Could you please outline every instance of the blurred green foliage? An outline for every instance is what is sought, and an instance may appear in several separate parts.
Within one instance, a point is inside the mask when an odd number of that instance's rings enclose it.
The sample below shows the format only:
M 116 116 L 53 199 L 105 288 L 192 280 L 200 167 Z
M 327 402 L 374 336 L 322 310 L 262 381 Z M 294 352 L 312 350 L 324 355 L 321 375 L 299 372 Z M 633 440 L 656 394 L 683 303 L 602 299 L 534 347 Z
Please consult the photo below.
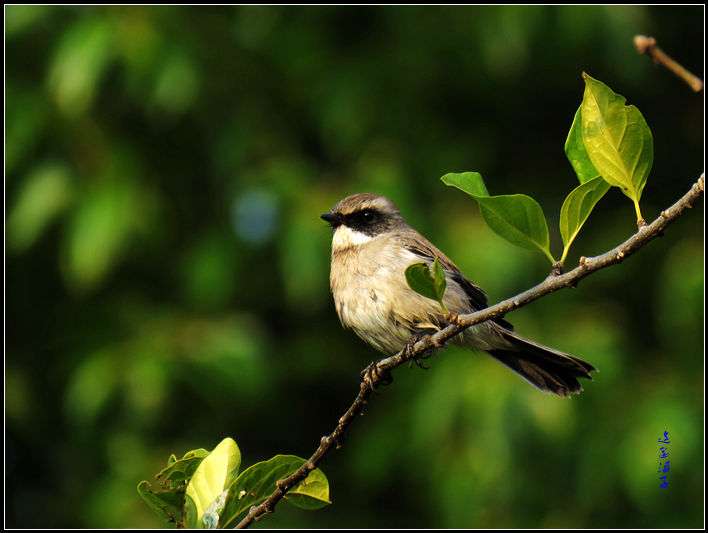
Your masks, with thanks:
M 703 7 L 93 7 L 5 6 L 6 100 L 6 525 L 12 527 L 157 527 L 159 522 L 135 494 L 136 483 L 161 467 L 171 451 L 206 447 L 230 434 L 239 441 L 247 465 L 283 452 L 307 457 L 355 395 L 360 369 L 377 356 L 338 324 L 328 290 L 329 232 L 318 216 L 347 193 L 371 191 L 390 196 L 406 216 L 497 301 L 545 278 L 548 264 L 532 252 L 516 248 L 489 231 L 471 200 L 438 182 L 443 173 L 478 168 L 496 194 L 526 191 L 548 208 L 550 227 L 576 179 L 562 149 L 582 91 L 581 71 L 589 70 L 639 107 L 654 133 L 654 168 L 642 199 L 643 214 L 650 220 L 685 191 L 703 169 L 703 100 L 632 48 L 634 33 L 654 34 L 663 48 L 702 77 Z M 519 332 L 587 359 L 601 371 L 581 396 L 568 401 L 541 394 L 489 358 L 452 348 L 430 360 L 432 370 L 398 369 L 393 384 L 376 397 L 339 450 L 325 461 L 333 505 L 315 514 L 282 507 L 255 527 L 701 527 L 703 512 L 703 222 L 700 205 L 632 259 L 508 316 Z M 603 252 L 635 231 L 634 216 L 615 188 L 598 205 L 567 260 Z M 656 440 L 665 429 L 672 435 L 670 488 L 659 490 Z

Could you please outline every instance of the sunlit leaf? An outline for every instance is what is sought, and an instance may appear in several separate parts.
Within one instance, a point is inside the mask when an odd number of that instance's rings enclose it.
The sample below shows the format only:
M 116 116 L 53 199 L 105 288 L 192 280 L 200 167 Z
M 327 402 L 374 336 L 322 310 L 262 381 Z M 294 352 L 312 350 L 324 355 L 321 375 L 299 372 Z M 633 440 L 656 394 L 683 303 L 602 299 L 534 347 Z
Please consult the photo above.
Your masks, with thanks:
M 318 510 L 332 503 L 329 498 L 329 486 L 327 478 L 320 469 L 315 469 L 309 474 L 307 478 L 299 483 L 285 495 L 285 501 L 299 508 L 306 510 Z
M 277 455 L 269 460 L 257 463 L 242 472 L 230 488 L 220 526 L 221 528 L 233 527 L 252 506 L 262 503 L 276 488 L 276 481 L 288 477 L 304 464 L 304 459 L 290 455 Z M 304 509 L 312 510 L 321 508 L 331 503 L 329 497 L 329 485 L 326 477 L 321 470 L 315 469 L 301 482 L 291 489 L 285 497 L 285 501 Z
M 73 189 L 69 169 L 61 163 L 47 163 L 36 168 L 25 177 L 17 198 L 10 211 L 8 219 L 7 236 L 9 247 L 16 251 L 22 251 L 30 247 L 39 237 L 52 220 L 68 206 L 73 194 Z
M 83 17 L 76 21 L 63 35 L 56 53 L 51 63 L 48 83 L 50 91 L 60 109 L 66 114 L 73 116 L 86 112 L 93 101 L 99 80 L 106 69 L 112 53 L 112 36 L 113 32 L 108 19 L 100 17 Z
M 218 497 L 226 490 L 236 477 L 240 466 L 241 456 L 240 451 L 235 441 L 230 438 L 224 438 L 208 456 L 204 458 L 195 471 L 186 489 L 186 493 L 194 502 L 196 509 L 196 519 L 198 524 L 202 525 L 202 518 L 205 512 L 214 501 Z
M 560 262 L 564 262 L 571 245 L 595 206 L 600 199 L 604 196 L 611 186 L 599 176 L 578 186 L 567 196 L 561 208 L 560 217 L 560 231 L 564 245 L 564 250 Z
M 67 230 L 65 272 L 70 286 L 83 290 L 92 288 L 102 281 L 115 264 L 146 212 L 139 212 L 141 200 L 139 190 L 132 180 L 110 178 L 98 184 L 78 200 Z
M 565 153 L 575 172 L 581 184 L 589 181 L 599 176 L 599 173 L 592 163 L 585 148 L 582 137 L 581 114 L 581 107 L 579 107 L 574 116 L 573 122 L 565 143 Z
M 653 139 L 651 131 L 640 111 L 634 106 L 626 106 L 624 97 L 615 93 L 603 83 L 584 73 L 585 89 L 581 110 L 582 138 L 590 160 L 603 178 L 612 185 L 619 187 L 626 196 L 633 200 L 639 220 L 641 216 L 639 210 L 639 201 L 653 163 Z
M 474 198 L 479 204 L 481 213 L 491 229 L 511 243 L 523 248 L 541 251 L 553 264 L 555 260 L 549 250 L 549 235 L 546 220 L 541 207 L 533 198 L 523 194 L 489 196 L 481 175 L 476 172 L 465 172 L 463 173 L 448 173 L 441 178 L 446 185 L 453 186 L 465 192 Z
M 227 496 L 229 491 L 226 489 L 220 493 L 205 511 L 201 521 L 205 529 L 216 529 L 220 520 L 220 516 L 224 508 Z

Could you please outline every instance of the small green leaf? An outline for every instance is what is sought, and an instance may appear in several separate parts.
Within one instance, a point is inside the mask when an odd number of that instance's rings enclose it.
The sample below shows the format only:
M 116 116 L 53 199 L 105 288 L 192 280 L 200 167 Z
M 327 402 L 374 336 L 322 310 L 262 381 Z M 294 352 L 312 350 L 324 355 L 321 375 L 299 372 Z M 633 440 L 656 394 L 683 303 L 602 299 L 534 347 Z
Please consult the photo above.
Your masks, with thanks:
M 185 453 L 181 460 L 192 460 L 198 458 L 205 458 L 210 452 L 203 448 L 198 448 L 200 449 L 191 450 Z
M 240 466 L 241 456 L 240 451 L 235 441 L 230 438 L 224 438 L 209 455 L 204 458 L 196 469 L 187 486 L 186 493 L 194 502 L 196 510 L 196 520 L 199 527 L 203 527 L 202 518 L 205 512 L 211 505 L 233 481 L 236 477 Z
M 600 175 L 590 159 L 585 148 L 582 138 L 581 117 L 581 107 L 579 107 L 574 116 L 573 122 L 565 143 L 565 153 L 581 184 L 592 180 Z
M 154 510 L 162 519 L 169 523 L 176 523 L 181 520 L 183 499 L 183 494 L 170 491 L 154 491 L 148 481 L 144 480 L 139 483 L 137 487 L 137 491 L 150 508 Z
M 596 204 L 606 193 L 611 186 L 599 176 L 576 187 L 566 198 L 562 206 L 560 214 L 560 230 L 564 245 L 564 250 L 560 262 L 564 262 L 571 245 Z
M 423 262 L 410 265 L 406 270 L 405 274 L 408 285 L 416 292 L 426 297 L 437 301 L 437 295 L 435 290 L 434 283 L 428 264 Z
M 445 273 L 438 259 L 437 256 L 434 260 L 432 267 L 433 281 L 433 287 L 439 303 L 444 307 L 443 300 L 444 295 L 446 288 L 446 282 Z
M 638 219 L 642 219 L 639 207 L 639 201 L 653 163 L 653 139 L 651 131 L 640 111 L 634 106 L 626 106 L 624 97 L 615 93 L 603 83 L 584 73 L 585 89 L 581 108 L 582 138 L 590 160 L 603 178 L 612 185 L 619 187 L 626 196 L 633 200 Z
M 181 459 L 177 460 L 173 453 L 170 457 L 167 466 L 156 475 L 157 479 L 163 482 L 180 482 L 189 481 L 197 468 L 202 461 L 209 453 L 206 449 L 198 449 L 187 452 Z
M 435 258 L 434 262 L 430 265 L 424 262 L 411 264 L 406 270 L 405 274 L 407 282 L 410 288 L 425 297 L 436 301 L 440 304 L 444 311 L 447 312 L 443 302 L 446 285 L 445 273 L 438 259 L 439 258 Z
M 481 175 L 476 172 L 466 172 L 462 173 L 449 173 L 440 178 L 445 184 L 456 187 L 473 197 L 479 204 L 481 213 L 491 229 L 511 243 L 523 248 L 540 251 L 554 264 L 555 260 L 550 252 L 548 227 L 541 206 L 532 198 L 523 194 L 489 196 Z
M 481 174 L 477 172 L 463 172 L 461 173 L 449 173 L 444 175 L 441 179 L 446 185 L 456 187 L 476 199 L 480 197 L 490 197 Z
M 305 463 L 305 459 L 290 455 L 277 455 L 269 460 L 257 463 L 242 472 L 230 487 L 220 524 L 221 528 L 233 527 L 252 506 L 261 504 L 276 488 L 276 482 L 287 477 L 293 473 Z M 309 473 L 306 479 L 299 483 L 289 491 L 285 497 L 285 501 L 300 508 L 311 510 L 318 509 L 330 504 L 328 479 L 320 469 L 315 469 Z

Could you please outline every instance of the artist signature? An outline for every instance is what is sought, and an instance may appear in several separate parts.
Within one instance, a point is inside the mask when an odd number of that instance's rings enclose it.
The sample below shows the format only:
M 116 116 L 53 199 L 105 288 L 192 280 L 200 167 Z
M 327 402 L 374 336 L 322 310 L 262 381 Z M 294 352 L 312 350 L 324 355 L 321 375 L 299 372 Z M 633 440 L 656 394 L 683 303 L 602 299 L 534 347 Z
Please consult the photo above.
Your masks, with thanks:
M 663 489 L 667 489 L 669 485 L 668 480 L 668 473 L 670 469 L 670 461 L 667 459 L 669 455 L 669 448 L 670 440 L 668 431 L 663 431 L 663 438 L 658 438 L 659 448 L 659 466 L 658 473 L 663 474 L 658 477 L 661 481 L 659 487 Z

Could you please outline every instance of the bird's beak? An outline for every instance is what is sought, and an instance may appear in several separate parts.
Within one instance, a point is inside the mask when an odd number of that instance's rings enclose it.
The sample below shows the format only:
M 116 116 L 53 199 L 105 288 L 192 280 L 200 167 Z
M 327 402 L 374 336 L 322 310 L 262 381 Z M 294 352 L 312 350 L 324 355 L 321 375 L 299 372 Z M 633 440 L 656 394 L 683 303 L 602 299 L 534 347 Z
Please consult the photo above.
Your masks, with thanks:
M 336 214 L 329 212 L 321 215 L 320 219 L 321 218 L 327 222 L 334 228 L 340 225 L 341 223 L 340 217 Z

